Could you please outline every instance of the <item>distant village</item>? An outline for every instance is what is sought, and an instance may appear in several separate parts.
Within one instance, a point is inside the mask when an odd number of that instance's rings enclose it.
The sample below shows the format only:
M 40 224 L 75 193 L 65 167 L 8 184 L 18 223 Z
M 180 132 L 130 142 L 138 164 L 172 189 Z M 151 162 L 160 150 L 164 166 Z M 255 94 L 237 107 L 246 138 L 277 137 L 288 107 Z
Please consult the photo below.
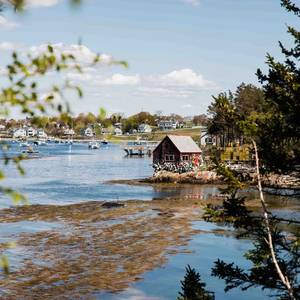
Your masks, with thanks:
M 113 140 L 122 141 L 139 139 L 158 142 L 163 140 L 165 136 L 175 135 L 180 136 L 188 136 L 204 151 L 202 155 L 208 162 L 213 147 L 216 155 L 223 161 L 240 162 L 247 162 L 252 161 L 252 156 L 247 145 L 243 145 L 243 141 L 235 138 L 234 142 L 227 140 L 224 135 L 210 134 L 209 131 L 210 120 L 206 114 L 187 117 L 183 117 L 176 114 L 172 114 L 168 116 L 160 114 L 151 114 L 148 112 L 142 112 L 125 118 L 121 113 L 105 117 L 96 116 L 90 112 L 86 114 L 82 113 L 75 117 L 70 117 L 66 122 L 56 117 L 46 117 L 44 116 L 34 120 L 29 118 L 21 120 L 12 119 L 8 120 L 4 119 L 0 120 L 0 139 L 10 139 L 22 141 L 29 140 L 36 140 L 36 142 L 55 140 L 64 140 L 68 141 L 79 140 Z M 193 154 L 188 157 L 192 158 Z M 132 151 L 131 147 L 128 151 Z
M 81 113 L 77 117 L 71 118 L 67 121 L 63 121 L 55 117 L 40 117 L 37 122 L 29 118 L 18 120 L 13 119 L 7 120 L 4 119 L 0 120 L 0 137 L 5 138 L 22 139 L 33 138 L 42 139 L 50 137 L 61 138 L 66 138 L 71 137 L 75 139 L 80 138 L 87 139 L 102 136 L 111 136 L 124 137 L 133 135 L 144 135 L 146 136 L 158 131 L 174 131 L 178 129 L 191 128 L 201 128 L 204 132 L 209 118 L 205 115 L 200 115 L 188 117 L 183 117 L 179 115 L 173 114 L 166 116 L 159 114 L 151 114 L 147 112 L 141 112 L 137 114 L 126 118 L 121 114 L 113 114 L 109 117 L 102 118 L 98 117 L 91 113 L 85 114 Z M 207 136 L 207 142 L 212 142 Z

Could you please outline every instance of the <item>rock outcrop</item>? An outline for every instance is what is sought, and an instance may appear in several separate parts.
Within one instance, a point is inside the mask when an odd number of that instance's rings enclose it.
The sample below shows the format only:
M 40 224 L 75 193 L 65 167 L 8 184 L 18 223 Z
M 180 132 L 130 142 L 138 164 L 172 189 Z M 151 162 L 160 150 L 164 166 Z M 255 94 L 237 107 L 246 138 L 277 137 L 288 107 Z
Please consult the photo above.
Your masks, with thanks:
M 216 172 L 210 171 L 204 171 L 190 172 L 182 173 L 182 174 L 165 171 L 160 171 L 158 172 L 157 172 L 151 177 L 145 180 L 145 182 L 152 183 L 175 183 L 202 184 L 217 183 L 221 183 L 221 177 L 216 174 Z
M 300 178 L 299 174 L 295 174 L 283 175 L 271 173 L 267 175 L 263 176 L 263 185 L 270 187 L 277 188 L 279 188 L 300 189 Z

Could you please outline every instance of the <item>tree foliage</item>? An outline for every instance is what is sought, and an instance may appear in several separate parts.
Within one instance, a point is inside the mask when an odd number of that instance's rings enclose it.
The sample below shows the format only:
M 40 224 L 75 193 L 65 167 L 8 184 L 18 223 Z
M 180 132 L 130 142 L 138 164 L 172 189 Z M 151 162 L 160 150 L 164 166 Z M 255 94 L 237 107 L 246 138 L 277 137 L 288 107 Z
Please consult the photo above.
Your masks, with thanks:
M 205 289 L 206 285 L 206 284 L 201 281 L 201 278 L 199 273 L 188 265 L 186 268 L 186 273 L 184 278 L 181 282 L 181 290 L 182 290 L 179 294 L 178 300 L 214 300 L 215 298 L 213 293 L 208 291 Z
M 257 178 L 262 208 L 262 214 L 253 213 L 246 207 L 244 198 L 238 193 L 242 186 L 231 170 L 223 166 L 217 166 L 218 173 L 225 177 L 229 187 L 225 191 L 229 193 L 221 206 L 208 206 L 204 216 L 207 221 L 220 222 L 233 225 L 238 231 L 239 237 L 251 239 L 254 246 L 244 254 L 251 266 L 247 270 L 232 262 L 226 262 L 220 259 L 216 261 L 212 271 L 212 275 L 224 280 L 226 292 L 235 288 L 246 290 L 252 287 L 258 287 L 268 291 L 270 295 L 282 300 L 293 300 L 300 299 L 300 244 L 299 221 L 295 220 L 278 218 L 268 211 L 263 196 L 260 179 L 258 153 L 256 144 L 258 144 L 259 153 L 268 168 L 282 172 L 294 170 L 294 166 L 299 164 L 300 152 L 299 135 L 300 109 L 300 68 L 299 64 L 300 52 L 300 32 L 293 28 L 288 26 L 288 32 L 294 40 L 294 47 L 290 49 L 285 48 L 282 43 L 278 43 L 285 58 L 285 62 L 277 62 L 271 55 L 267 55 L 268 74 L 264 74 L 259 69 L 257 75 L 263 86 L 262 91 L 252 87 L 245 89 L 245 85 L 240 86 L 234 96 L 230 93 L 223 93 L 214 98 L 214 101 L 209 110 L 212 116 L 210 127 L 212 133 L 226 133 L 230 129 L 232 134 L 240 131 L 240 134 L 252 139 L 256 155 Z M 289 0 L 282 0 L 280 5 L 300 18 L 300 8 L 293 2 Z M 245 97 L 244 92 L 251 97 Z M 290 225 L 297 225 L 296 229 Z
M 70 81 L 61 79 L 61 85 L 51 84 L 46 87 L 41 85 L 41 79 L 46 77 L 54 73 L 57 75 L 62 74 L 67 70 L 82 73 L 82 69 L 72 54 L 64 52 L 60 53 L 55 52 L 53 47 L 50 43 L 44 51 L 37 55 L 13 52 L 10 63 L 6 66 L 7 78 L 7 83 L 0 88 L 0 118 L 10 118 L 12 110 L 19 112 L 26 118 L 30 118 L 31 125 L 48 126 L 50 119 L 46 116 L 50 114 L 57 114 L 57 120 L 66 123 L 70 123 L 70 116 L 71 110 L 65 93 L 70 90 L 75 91 L 80 99 L 84 94 L 79 86 L 73 85 Z M 21 162 L 24 156 L 20 155 L 13 157 L 8 156 L 9 145 L 1 140 L 0 148 L 2 153 L 4 166 L 11 162 L 15 164 L 21 175 L 25 175 L 25 170 L 21 167 Z M 0 12 L 13 7 L 16 12 L 20 12 L 26 8 L 26 0 L 0 0 Z M 15 204 L 22 202 L 27 203 L 25 197 L 13 189 L 0 185 L 0 192 L 10 196 Z M 0 256 L 0 264 L 5 272 L 8 272 L 8 259 L 4 256 Z M 92 66 L 100 61 L 100 55 L 95 55 L 90 62 L 90 66 Z M 115 61 L 111 64 L 118 64 L 123 66 L 127 66 L 126 62 L 122 61 Z M 5 178 L 3 167 L 0 171 L 0 181 Z M 76 0 L 69 0 L 73 4 L 78 4 L 82 1 Z M 44 90 L 48 90 L 45 96 Z
M 287 48 L 279 41 L 279 45 L 284 58 L 283 62 L 276 61 L 270 54 L 267 54 L 267 63 L 269 70 L 266 75 L 259 69 L 257 73 L 259 81 L 262 85 L 262 89 L 256 87 L 252 85 L 241 84 L 237 89 L 235 93 L 222 93 L 214 97 L 208 111 L 212 118 L 209 127 L 210 134 L 220 135 L 223 139 L 223 146 L 237 139 L 248 142 L 247 137 L 254 138 L 258 146 L 260 156 L 267 169 L 274 171 L 285 172 L 293 169 L 295 165 L 300 165 L 300 66 L 299 62 L 300 58 L 300 32 L 289 25 L 287 30 L 293 41 L 293 48 Z M 281 1 L 281 5 L 287 10 L 300 17 L 299 8 L 291 1 Z
M 285 59 L 283 62 L 278 62 L 269 53 L 267 56 L 267 64 L 269 68 L 268 74 L 263 74 L 262 70 L 258 70 L 257 75 L 260 81 L 263 85 L 263 89 L 269 110 L 269 115 L 267 120 L 260 127 L 258 143 L 261 155 L 264 160 L 269 162 L 269 166 L 284 171 L 290 169 L 295 165 L 300 165 L 300 70 L 300 31 L 288 25 L 287 31 L 292 38 L 294 46 L 289 49 L 279 42 L 280 49 Z M 300 18 L 299 9 L 292 1 L 284 0 L 280 3 L 285 9 L 293 13 Z
M 299 299 L 300 295 L 300 283 L 298 275 L 300 271 L 300 239 L 299 230 L 292 234 L 280 229 L 280 222 L 286 222 L 290 225 L 296 223 L 292 220 L 288 220 L 280 219 L 268 212 L 269 224 L 271 226 L 267 227 L 263 216 L 255 214 L 246 207 L 244 197 L 238 196 L 238 192 L 243 184 L 236 180 L 231 180 L 234 176 L 231 170 L 223 166 L 219 170 L 226 168 L 227 172 L 220 171 L 221 175 L 231 174 L 228 178 L 231 193 L 226 198 L 221 206 L 208 206 L 204 216 L 207 221 L 221 222 L 223 224 L 229 224 L 234 226 L 239 232 L 238 237 L 251 239 L 253 242 L 253 248 L 248 251 L 244 255 L 251 265 L 248 270 L 240 267 L 233 262 L 228 263 L 220 259 L 217 260 L 212 270 L 212 276 L 225 280 L 225 292 L 235 288 L 240 288 L 245 291 L 251 287 L 259 287 L 269 292 L 273 296 L 286 300 Z M 292 295 L 278 274 L 274 262 L 270 249 L 270 244 L 268 238 L 268 229 L 270 229 L 275 256 L 284 275 L 292 284 Z

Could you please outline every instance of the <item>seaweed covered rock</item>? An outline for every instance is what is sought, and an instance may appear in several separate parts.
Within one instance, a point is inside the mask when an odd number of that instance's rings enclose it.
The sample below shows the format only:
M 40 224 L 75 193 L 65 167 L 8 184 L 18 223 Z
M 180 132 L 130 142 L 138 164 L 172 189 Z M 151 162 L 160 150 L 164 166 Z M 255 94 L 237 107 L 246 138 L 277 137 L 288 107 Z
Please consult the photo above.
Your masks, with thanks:
M 198 184 L 219 183 L 221 182 L 221 177 L 216 174 L 216 172 L 212 171 L 196 171 L 183 173 L 181 174 L 172 172 L 164 171 L 160 171 L 158 172 L 157 172 L 151 177 L 146 180 L 146 182 L 151 183 L 177 183 Z
M 102 204 L 102 207 L 107 208 L 113 208 L 124 207 L 125 205 L 126 204 L 115 202 L 106 202 Z

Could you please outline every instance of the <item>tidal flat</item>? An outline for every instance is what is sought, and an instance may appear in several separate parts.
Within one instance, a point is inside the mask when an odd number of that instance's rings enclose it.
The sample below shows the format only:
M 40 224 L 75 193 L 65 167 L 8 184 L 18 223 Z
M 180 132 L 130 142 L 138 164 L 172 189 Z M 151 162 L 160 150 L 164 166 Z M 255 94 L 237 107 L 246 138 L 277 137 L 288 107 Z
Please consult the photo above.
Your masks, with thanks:
M 35 205 L 4 209 L 0 211 L 0 224 L 12 224 L 18 222 L 43 222 L 55 225 L 36 232 L 22 232 L 22 230 L 13 232 L 12 237 L 16 243 L 16 248 L 11 250 L 20 257 L 16 265 L 12 265 L 10 275 L 0 277 L 0 295 L 2 299 L 77 299 L 81 298 L 92 299 L 92 293 L 101 291 L 118 292 L 129 287 L 130 283 L 140 280 L 145 272 L 166 264 L 168 255 L 191 251 L 185 248 L 192 235 L 201 232 L 191 226 L 192 221 L 201 219 L 201 213 L 200 202 L 177 200 L 156 200 L 152 201 L 124 201 L 124 205 L 107 208 L 103 206 L 103 202 L 90 202 L 63 206 L 47 205 Z

